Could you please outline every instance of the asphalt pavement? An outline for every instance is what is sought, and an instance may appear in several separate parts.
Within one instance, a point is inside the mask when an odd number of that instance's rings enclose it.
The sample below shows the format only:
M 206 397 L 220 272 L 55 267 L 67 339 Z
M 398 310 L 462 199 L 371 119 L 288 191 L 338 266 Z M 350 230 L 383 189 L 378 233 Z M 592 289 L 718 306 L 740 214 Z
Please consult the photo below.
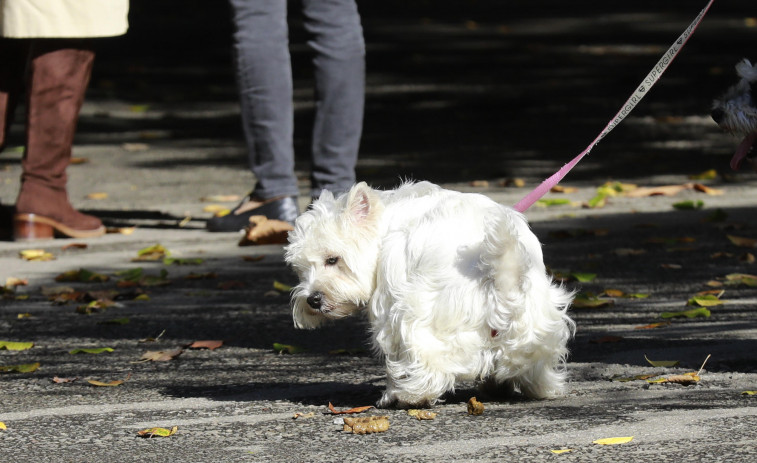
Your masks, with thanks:
M 29 349 L 0 351 L 0 460 L 6 462 L 104 462 L 559 461 L 755 461 L 757 450 L 757 378 L 757 244 L 757 173 L 729 171 L 728 162 L 738 140 L 722 133 L 708 117 L 710 101 L 734 81 L 733 65 L 755 49 L 757 20 L 750 1 L 719 1 L 652 93 L 561 184 L 567 190 L 553 193 L 526 214 L 544 247 L 546 265 L 582 296 L 570 312 L 578 325 L 568 364 L 570 382 L 566 396 L 544 401 L 487 398 L 466 382 L 434 408 L 435 419 L 421 421 L 400 410 L 368 410 L 357 416 L 387 416 L 391 427 L 384 432 L 359 435 L 344 432 L 337 410 L 372 405 L 386 384 L 381 363 L 368 352 L 366 323 L 358 317 L 311 332 L 293 329 L 286 286 L 297 282 L 283 261 L 281 246 L 239 246 L 239 233 L 207 233 L 203 226 L 213 207 L 230 208 L 254 183 L 246 165 L 228 49 L 229 29 L 226 10 L 200 2 L 172 11 L 188 2 L 134 2 L 130 35 L 103 43 L 77 134 L 68 190 L 74 206 L 102 217 L 113 232 L 93 240 L 59 239 L 32 243 L 0 242 L 0 341 L 34 343 Z M 369 52 L 365 130 L 357 176 L 378 187 L 389 188 L 406 178 L 433 181 L 451 189 L 481 193 L 509 206 L 585 147 L 595 137 L 669 45 L 705 5 L 683 0 L 601 5 L 590 2 L 471 1 L 467 2 L 360 2 Z M 308 202 L 308 128 L 314 109 L 308 53 L 294 19 L 291 56 L 295 65 L 296 145 L 303 206 Z M 13 204 L 18 185 L 23 127 L 14 125 L 9 149 L 0 154 L 0 203 Z M 170 437 L 139 438 L 138 432 L 155 427 L 177 430 Z M 168 253 L 153 260 L 139 260 L 141 250 L 158 245 Z M 474 395 L 485 404 L 482 415 L 470 416 L 465 403 Z M 55 259 L 29 262 L 20 253 L 42 249 Z M 601 446 L 595 440 L 631 436 L 630 442 Z M 196 341 L 223 341 L 212 349 L 190 347 Z M 640 188 L 676 186 L 657 193 Z M 26 365 L 31 372 L 3 371 Z M 697 372 L 698 380 L 674 377 Z M 12 278 L 26 281 L 11 290 Z

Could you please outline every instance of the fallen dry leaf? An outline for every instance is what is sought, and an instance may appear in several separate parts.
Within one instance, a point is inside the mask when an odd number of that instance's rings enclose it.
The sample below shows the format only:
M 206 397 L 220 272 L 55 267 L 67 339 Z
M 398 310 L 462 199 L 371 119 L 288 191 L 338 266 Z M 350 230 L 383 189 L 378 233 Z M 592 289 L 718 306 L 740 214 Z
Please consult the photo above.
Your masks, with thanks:
M 106 233 L 111 234 L 116 234 L 129 235 L 133 234 L 137 227 L 136 226 L 133 226 L 129 227 L 107 227 L 106 229 Z
M 61 378 L 56 376 L 52 378 L 52 382 L 57 383 L 55 384 L 70 383 L 78 380 L 78 377 Z
M 27 286 L 28 284 L 28 280 L 26 279 L 22 279 L 14 277 L 9 277 L 7 278 L 6 279 L 5 288 L 14 288 L 18 286 Z
M 636 198 L 652 196 L 672 196 L 688 189 L 693 188 L 693 184 L 684 184 L 680 185 L 670 185 L 654 187 L 640 187 L 625 193 L 626 197 Z
M 479 415 L 483 414 L 485 408 L 483 403 L 478 401 L 475 397 L 471 397 L 467 403 L 467 413 L 470 415 Z
M 212 195 L 205 197 L 201 198 L 201 202 L 235 202 L 240 200 L 242 198 L 238 195 Z
M 331 413 L 335 415 L 348 414 L 355 414 L 364 412 L 370 409 L 374 408 L 374 406 L 366 406 L 356 407 L 346 410 L 339 411 L 335 409 L 331 402 L 329 402 L 328 407 Z
M 313 418 L 316 414 L 313 412 L 304 413 L 300 412 L 295 412 L 292 418 L 295 419 L 302 419 Z
M 156 437 L 169 437 L 173 435 L 177 432 L 178 426 L 174 426 L 170 429 L 156 427 L 138 431 L 137 435 L 141 437 L 149 438 Z
M 36 363 L 28 364 L 12 365 L 0 366 L 0 373 L 30 373 L 36 371 L 40 366 L 40 362 L 34 362 Z
M 344 424 L 343 431 L 355 434 L 366 434 L 384 432 L 388 430 L 390 426 L 389 421 L 387 416 L 373 416 L 371 417 L 352 418 L 348 417 L 344 418 Z
M 567 194 L 574 193 L 579 191 L 578 188 L 574 187 L 567 187 L 559 185 L 556 185 L 550 189 L 550 192 L 555 193 L 562 193 Z
M 668 326 L 672 323 L 668 321 L 666 322 L 659 322 L 641 326 L 637 326 L 633 329 L 654 329 L 663 327 Z
M 410 409 L 407 412 L 409 416 L 414 417 L 419 420 L 433 420 L 438 414 L 429 410 Z
M 731 242 L 733 244 L 740 247 L 757 248 L 757 239 L 748 238 L 731 235 L 727 235 L 727 237 Z
M 203 207 L 203 212 L 212 213 L 217 216 L 219 214 L 223 215 L 227 215 L 232 211 L 228 207 L 221 205 L 215 204 L 211 204 Z
M 178 348 L 170 351 L 148 351 L 143 354 L 140 358 L 140 362 L 155 361 L 169 361 L 174 359 L 183 353 L 183 349 Z
M 87 249 L 88 245 L 84 243 L 71 243 L 65 245 L 61 247 L 61 250 L 78 249 Z
M 47 261 L 54 260 L 55 256 L 51 253 L 47 252 L 43 249 L 27 249 L 19 252 L 20 257 L 25 260 L 30 261 Z
M 702 184 L 693 184 L 693 189 L 697 191 L 702 192 L 709 195 L 723 195 L 725 191 L 718 189 L 712 188 Z
M 193 349 L 206 349 L 213 350 L 222 346 L 224 342 L 221 340 L 204 340 L 200 341 L 196 341 L 185 347 Z
M 0 341 L 0 350 L 4 349 L 10 351 L 19 351 L 31 349 L 35 344 L 32 342 L 22 342 L 4 341 Z
M 658 361 L 650 360 L 645 354 L 645 358 L 650 365 L 657 367 L 671 367 L 675 366 L 680 362 L 677 360 L 672 360 L 674 361 L 666 360 L 662 360 Z
M 239 246 L 275 244 L 285 244 L 288 242 L 287 237 L 289 231 L 293 230 L 293 226 L 287 222 L 270 219 L 264 216 L 251 216 L 249 225 L 246 229 L 245 236 L 239 241 Z
M 633 436 L 629 437 L 618 437 L 598 439 L 592 442 L 595 444 L 600 445 L 614 445 L 623 444 L 633 441 Z

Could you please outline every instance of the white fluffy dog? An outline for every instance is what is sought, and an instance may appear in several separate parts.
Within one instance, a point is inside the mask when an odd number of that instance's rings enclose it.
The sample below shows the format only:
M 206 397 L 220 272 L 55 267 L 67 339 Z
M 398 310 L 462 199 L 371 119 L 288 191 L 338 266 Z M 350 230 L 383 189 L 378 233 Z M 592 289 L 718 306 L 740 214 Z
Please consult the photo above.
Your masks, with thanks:
M 296 222 L 286 249 L 286 260 L 301 278 L 293 293 L 293 318 L 297 328 L 314 328 L 331 319 L 340 319 L 367 308 L 375 349 L 385 358 L 388 385 L 378 406 L 422 407 L 434 404 L 445 392 L 454 390 L 456 379 L 481 379 L 486 386 L 506 392 L 516 388 L 530 398 L 552 397 L 562 392 L 566 378 L 564 363 L 568 352 L 566 346 L 575 325 L 566 313 L 573 295 L 551 281 L 543 262 L 541 246 L 522 215 L 481 195 L 453 192 L 427 182 L 404 184 L 395 190 L 377 191 L 361 183 L 336 199 L 326 191 Z
M 753 65 L 749 60 L 745 59 L 735 66 L 740 80 L 726 91 L 724 95 L 714 101 L 711 115 L 717 124 L 728 132 L 745 137 L 738 147 L 731 161 L 732 170 L 738 170 L 753 148 L 757 143 L 757 64 Z M 757 165 L 751 160 L 753 166 L 757 171 Z

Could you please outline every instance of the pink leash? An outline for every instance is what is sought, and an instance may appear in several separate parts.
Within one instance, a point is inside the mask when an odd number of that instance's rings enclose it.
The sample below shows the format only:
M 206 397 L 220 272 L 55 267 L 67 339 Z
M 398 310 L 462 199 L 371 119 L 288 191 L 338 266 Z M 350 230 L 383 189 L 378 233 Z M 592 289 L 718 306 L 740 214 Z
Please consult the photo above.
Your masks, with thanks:
M 515 211 L 524 212 L 560 182 L 573 168 L 585 156 L 611 131 L 629 114 L 658 80 L 697 28 L 715 0 L 709 0 L 706 6 L 688 27 L 665 53 L 631 96 L 604 129 L 589 145 L 586 149 L 529 193 L 514 206 Z

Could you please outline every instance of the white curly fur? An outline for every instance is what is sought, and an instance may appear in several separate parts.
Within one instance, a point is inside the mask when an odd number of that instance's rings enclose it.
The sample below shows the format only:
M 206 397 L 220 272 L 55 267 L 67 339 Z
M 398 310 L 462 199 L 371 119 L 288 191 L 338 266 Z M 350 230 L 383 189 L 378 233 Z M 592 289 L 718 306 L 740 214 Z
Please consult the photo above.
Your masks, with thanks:
M 757 84 L 757 64 L 753 65 L 749 60 L 743 59 L 735 68 L 740 80 L 732 86 L 719 98 L 713 102 L 712 113 L 713 117 L 721 128 L 730 133 L 744 137 L 731 160 L 731 167 L 735 170 L 739 169 L 745 159 L 750 162 L 757 171 L 757 164 L 747 158 L 748 155 L 757 141 L 757 96 L 753 90 Z
M 479 379 L 503 392 L 517 387 L 526 397 L 545 398 L 561 394 L 566 380 L 564 365 L 568 351 L 566 345 L 575 327 L 566 312 L 573 295 L 554 283 L 545 271 L 540 244 L 522 215 L 481 195 L 452 192 L 427 182 L 402 184 L 397 190 L 377 191 L 362 182 L 337 199 L 326 193 L 298 218 L 286 249 L 286 260 L 301 278 L 292 298 L 294 324 L 300 328 L 315 328 L 327 320 L 344 317 L 366 308 L 371 325 L 374 348 L 386 360 L 387 388 L 377 405 L 406 407 L 431 406 L 447 391 L 453 391 L 457 379 Z M 310 307 L 307 299 L 317 293 L 323 296 L 317 308 Z

